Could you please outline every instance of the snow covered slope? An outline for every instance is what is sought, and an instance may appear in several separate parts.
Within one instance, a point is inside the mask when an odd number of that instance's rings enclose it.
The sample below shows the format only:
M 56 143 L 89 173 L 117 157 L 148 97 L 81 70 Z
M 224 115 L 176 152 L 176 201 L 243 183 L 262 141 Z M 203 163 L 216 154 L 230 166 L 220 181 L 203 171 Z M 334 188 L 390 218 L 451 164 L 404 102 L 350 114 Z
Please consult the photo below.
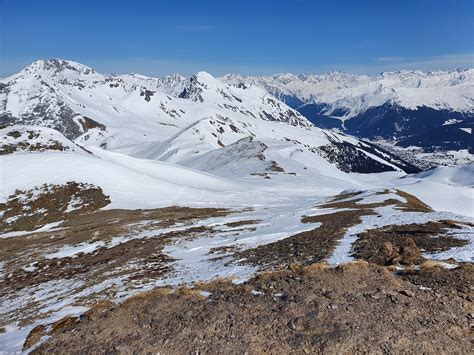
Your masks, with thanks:
M 26 190 L 45 184 L 63 185 L 71 181 L 82 183 L 91 184 L 102 189 L 105 195 L 109 197 L 111 202 L 106 208 L 126 208 L 130 209 L 202 203 L 219 200 L 219 194 L 230 196 L 232 192 L 237 192 L 243 190 L 238 185 L 224 179 L 182 167 L 162 162 L 137 160 L 114 153 L 104 152 L 102 159 L 90 154 L 81 154 L 65 152 L 46 152 L 37 154 L 27 153 L 0 156 L 0 163 L 2 170 L 0 204 L 17 190 Z
M 50 128 L 38 126 L 33 126 L 13 125 L 0 130 L 0 155 L 11 154 L 15 154 L 27 152 L 31 152 L 66 151 L 84 154 L 88 153 L 83 148 L 69 140 L 56 130 Z
M 445 211 L 467 216 L 474 217 L 474 165 L 466 165 L 468 166 L 448 167 L 440 167 L 415 174 L 403 175 L 391 172 L 380 174 L 371 174 L 363 175 L 359 174 L 355 179 L 362 183 L 363 180 L 367 186 L 387 187 L 399 189 L 407 192 L 416 196 L 436 211 Z
M 466 165 L 468 166 L 456 167 L 441 167 L 423 172 L 413 175 L 417 178 L 424 179 L 435 182 L 458 186 L 470 187 L 474 187 L 474 165 Z

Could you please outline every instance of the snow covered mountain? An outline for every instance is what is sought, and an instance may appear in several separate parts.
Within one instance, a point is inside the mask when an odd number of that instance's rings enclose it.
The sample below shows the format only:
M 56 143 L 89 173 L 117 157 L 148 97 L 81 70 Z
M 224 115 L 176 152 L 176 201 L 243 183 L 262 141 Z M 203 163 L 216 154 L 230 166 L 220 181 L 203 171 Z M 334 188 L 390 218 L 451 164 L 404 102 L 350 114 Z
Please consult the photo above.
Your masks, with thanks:
M 18 73 L 0 81 L 0 122 L 4 125 L 15 124 L 50 127 L 59 131 L 67 138 L 85 146 L 97 146 L 134 157 L 158 160 L 181 164 L 194 164 L 196 157 L 228 146 L 249 137 L 268 146 L 285 143 L 295 151 L 309 151 L 314 159 L 325 159 L 341 170 L 365 173 L 395 170 L 414 171 L 414 167 L 387 153 L 352 138 L 316 128 L 302 115 L 259 87 L 243 85 L 234 86 L 226 84 L 204 72 L 185 78 L 177 75 L 163 78 L 150 78 L 139 75 L 103 75 L 84 65 L 69 61 L 53 59 L 35 62 Z
M 438 147 L 442 149 L 455 149 L 470 148 L 472 144 L 472 128 L 474 120 L 474 69 L 444 72 L 440 71 L 426 73 L 419 71 L 384 72 L 377 76 L 359 76 L 337 72 L 321 75 L 305 75 L 279 74 L 267 77 L 247 77 L 231 74 L 225 76 L 220 79 L 232 85 L 251 84 L 261 87 L 297 110 L 318 126 L 325 128 L 338 128 L 360 137 L 392 139 L 396 139 L 401 146 L 417 145 L 423 147 Z
M 91 128 L 105 128 L 104 126 L 90 127 L 98 124 L 86 119 L 96 119 L 106 126 L 113 126 L 126 121 L 152 121 L 166 123 L 177 121 L 191 114 L 184 110 L 188 102 L 206 102 L 212 106 L 220 105 L 226 111 L 241 112 L 246 115 L 253 115 L 265 120 L 283 121 L 296 125 L 309 125 L 306 120 L 289 108 L 278 103 L 269 95 L 257 88 L 246 90 L 231 88 L 215 79 L 207 73 L 201 72 L 188 79 L 177 76 L 162 79 L 148 78 L 137 75 L 127 75 L 119 76 L 99 74 L 89 67 L 72 61 L 52 60 L 35 62 L 18 73 L 1 81 L 1 109 L 3 121 L 14 121 L 22 123 L 47 125 L 57 129 L 70 138 L 75 138 Z M 172 96 L 185 98 L 190 100 L 173 100 Z M 214 114 L 211 108 L 208 113 Z M 191 104 L 191 108 L 198 106 Z

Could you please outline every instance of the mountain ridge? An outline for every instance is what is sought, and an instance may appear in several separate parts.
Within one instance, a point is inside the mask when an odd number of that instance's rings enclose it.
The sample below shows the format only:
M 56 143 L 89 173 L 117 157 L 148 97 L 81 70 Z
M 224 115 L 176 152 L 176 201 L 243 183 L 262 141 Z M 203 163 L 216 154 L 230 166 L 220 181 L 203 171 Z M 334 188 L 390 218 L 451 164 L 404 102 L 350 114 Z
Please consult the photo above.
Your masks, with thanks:
M 275 143 L 284 142 L 293 149 L 308 150 L 312 159 L 322 157 L 344 171 L 364 172 L 387 171 L 403 169 L 408 172 L 417 171 L 413 166 L 394 157 L 388 159 L 381 154 L 379 158 L 383 163 L 374 159 L 370 148 L 357 140 L 337 133 L 330 133 L 316 127 L 298 112 L 257 86 L 235 85 L 226 84 L 204 71 L 187 78 L 178 75 L 161 79 L 134 75 L 104 75 L 89 67 L 76 62 L 56 60 L 37 61 L 15 75 L 1 81 L 0 96 L 0 122 L 5 125 L 12 124 L 31 126 L 44 126 L 56 129 L 69 139 L 85 146 L 97 146 L 134 157 L 160 160 L 181 164 L 203 154 L 227 146 L 247 137 L 253 137 L 256 141 L 269 140 Z M 343 156 L 350 151 L 359 157 L 354 160 L 348 160 Z

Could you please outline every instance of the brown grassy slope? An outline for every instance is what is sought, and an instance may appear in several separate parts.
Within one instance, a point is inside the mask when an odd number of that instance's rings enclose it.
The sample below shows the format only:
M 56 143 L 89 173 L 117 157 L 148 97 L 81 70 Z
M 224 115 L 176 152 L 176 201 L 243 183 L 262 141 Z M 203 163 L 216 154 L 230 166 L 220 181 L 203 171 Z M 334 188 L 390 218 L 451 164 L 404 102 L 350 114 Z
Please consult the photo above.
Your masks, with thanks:
M 402 351 L 435 353 L 446 352 L 470 353 L 472 349 L 469 338 L 472 304 L 466 295 L 441 288 L 423 290 L 411 283 L 393 275 L 384 268 L 362 263 L 356 263 L 332 269 L 316 264 L 296 273 L 291 270 L 268 273 L 237 286 L 222 281 L 198 287 L 214 291 L 209 298 L 204 298 L 195 292 L 174 293 L 167 289 L 162 292 L 156 291 L 133 298 L 122 305 L 99 308 L 82 318 L 52 332 L 52 338 L 38 348 L 35 353 L 57 352 L 66 353 L 73 352 L 152 353 L 242 353 L 246 352 L 305 353 L 404 352 Z M 459 270 L 457 277 L 467 284 L 472 282 L 472 267 L 466 266 Z

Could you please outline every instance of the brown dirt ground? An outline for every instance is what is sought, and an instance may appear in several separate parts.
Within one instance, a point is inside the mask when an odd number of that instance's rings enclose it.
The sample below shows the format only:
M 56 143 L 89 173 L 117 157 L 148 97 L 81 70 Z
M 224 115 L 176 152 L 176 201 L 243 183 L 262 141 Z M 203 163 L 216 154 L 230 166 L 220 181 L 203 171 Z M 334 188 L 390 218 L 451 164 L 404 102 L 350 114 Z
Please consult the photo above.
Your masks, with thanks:
M 457 294 L 459 297 L 464 298 L 470 302 L 474 301 L 473 293 L 474 279 L 474 265 L 469 263 L 461 264 L 460 267 L 453 269 L 447 269 L 438 265 L 438 263 L 430 261 L 427 261 L 421 265 L 421 269 L 407 268 L 397 273 L 404 279 L 407 280 L 416 285 L 427 287 L 433 290 L 447 294 Z
M 300 233 L 278 241 L 235 253 L 235 259 L 242 263 L 258 266 L 260 270 L 264 270 L 284 268 L 294 264 L 307 265 L 327 259 L 332 253 L 347 229 L 362 222 L 361 217 L 375 214 L 374 208 L 391 205 L 398 209 L 414 212 L 431 212 L 431 209 L 417 198 L 396 189 L 396 194 L 406 199 L 406 204 L 393 198 L 379 203 L 357 204 L 364 199 L 356 197 L 362 192 L 353 192 L 341 194 L 334 197 L 326 203 L 322 204 L 319 208 L 340 208 L 351 209 L 347 211 L 338 211 L 328 214 L 312 216 L 306 216 L 302 218 L 302 223 L 321 223 L 321 226 L 312 230 Z M 380 194 L 389 194 L 388 190 L 377 193 Z M 452 242 L 453 246 L 459 245 Z M 370 250 L 371 255 L 375 252 Z
M 16 192 L 2 208 L 6 208 L 4 219 L 27 210 L 28 214 L 11 224 L 4 227 L 3 232 L 18 229 L 27 230 L 59 219 L 65 219 L 58 230 L 31 233 L 27 235 L 0 239 L 0 258 L 3 268 L 3 274 L 0 278 L 0 302 L 13 298 L 43 283 L 58 280 L 81 280 L 82 284 L 69 292 L 78 292 L 98 284 L 107 279 L 125 276 L 130 283 L 130 287 L 139 287 L 141 283 L 163 277 L 173 272 L 171 258 L 162 252 L 166 245 L 185 238 L 193 238 L 213 233 L 212 228 L 194 227 L 190 225 L 198 220 L 213 217 L 224 216 L 233 212 L 225 209 L 172 207 L 146 210 L 99 210 L 109 202 L 100 188 L 83 184 L 69 183 L 61 186 L 43 186 L 40 190 Z M 23 325 L 34 321 L 43 305 L 37 302 L 30 302 L 27 307 L 18 309 L 0 317 L 0 327 L 12 321 L 19 321 Z M 87 245 L 87 243 L 101 243 L 106 244 L 89 253 L 81 253 L 68 257 L 47 259 L 44 255 L 55 252 L 66 246 Z M 73 197 L 80 198 L 83 203 L 74 212 L 61 214 Z M 153 232 L 179 224 L 183 226 L 183 231 L 163 233 L 159 238 L 153 236 Z M 106 246 L 112 239 L 124 235 L 126 240 L 114 246 Z M 133 238 L 141 232 L 151 232 L 150 236 L 145 238 Z M 99 298 L 113 296 L 113 290 L 106 290 Z M 95 301 L 95 295 L 82 301 L 86 304 Z M 19 196 L 27 196 L 29 203 L 21 203 Z M 30 199 L 37 191 L 41 191 L 34 199 Z
M 234 254 L 236 260 L 240 260 L 240 263 L 250 264 L 258 267 L 262 270 L 285 268 L 292 264 L 297 264 L 306 265 L 324 260 L 329 257 L 347 228 L 361 222 L 360 217 L 364 215 L 373 214 L 372 210 L 368 209 L 363 209 L 354 211 L 342 211 L 329 214 L 302 218 L 302 223 L 312 223 L 321 222 L 321 226 L 312 230 L 300 233 L 278 241 L 242 251 Z
M 289 270 L 264 273 L 241 285 L 233 285 L 223 280 L 197 286 L 201 290 L 208 290 L 213 293 L 205 299 L 195 290 L 174 291 L 163 288 L 131 298 L 121 305 L 101 304 L 79 318 L 66 318 L 47 329 L 35 329 L 30 336 L 29 345 L 45 334 L 53 336 L 33 352 L 40 354 L 49 352 L 70 353 L 85 353 L 96 352 L 112 354 L 161 353 L 416 353 L 472 353 L 471 328 L 473 320 L 472 293 L 472 266 L 460 268 L 456 271 L 431 272 L 425 276 L 421 270 L 417 283 L 428 283 L 433 289 L 421 289 L 407 279 L 395 276 L 382 267 L 359 262 L 330 269 L 320 264 L 313 264 L 296 273 Z M 438 282 L 450 282 L 453 272 L 458 283 L 469 286 L 462 292 L 449 292 L 450 288 L 437 287 Z
M 232 228 L 241 226 L 248 225 L 257 224 L 261 222 L 260 220 L 240 220 L 242 221 L 231 222 L 224 224 L 227 226 Z
M 6 276 L 0 280 L 0 297 L 5 296 L 10 292 L 59 278 L 69 278 L 86 273 L 102 274 L 135 260 L 143 264 L 138 275 L 146 275 L 151 276 L 158 272 L 162 273 L 169 269 L 163 265 L 168 264 L 171 260 L 161 252 L 164 246 L 173 240 L 187 238 L 192 238 L 205 233 L 212 233 L 211 229 L 200 227 L 188 228 L 183 231 L 166 233 L 157 238 L 144 238 L 132 239 L 112 247 L 101 247 L 89 254 L 80 253 L 72 257 L 67 257 L 59 259 L 46 259 L 43 255 L 57 250 L 66 245 L 76 245 L 84 243 L 109 242 L 115 237 L 128 234 L 132 237 L 140 231 L 152 230 L 170 227 L 179 223 L 189 223 L 194 220 L 226 215 L 231 211 L 218 209 L 198 209 L 178 207 L 169 207 L 152 210 L 102 210 L 72 218 L 63 224 L 60 230 L 47 232 L 33 233 L 27 236 L 0 239 L 0 258 L 3 262 Z M 26 265 L 33 267 L 25 270 Z M 139 224 L 146 221 L 144 225 Z
M 421 224 L 397 225 L 392 225 L 377 229 L 372 229 L 358 235 L 358 239 L 353 246 L 353 256 L 357 258 L 381 265 L 402 264 L 406 265 L 417 264 L 421 264 L 425 259 L 421 256 L 420 249 L 429 252 L 443 251 L 455 247 L 459 247 L 468 244 L 467 240 L 458 239 L 447 235 L 442 235 L 449 229 L 460 229 L 459 225 L 452 221 L 438 221 Z M 407 248 L 407 244 L 408 239 L 412 241 L 409 246 L 411 250 Z
M 30 231 L 41 227 L 49 223 L 69 219 L 76 216 L 95 211 L 109 204 L 110 200 L 109 197 L 104 195 L 101 188 L 88 184 L 73 182 L 69 182 L 63 185 L 43 185 L 37 188 L 25 191 L 18 190 L 8 198 L 7 202 L 0 204 L 0 210 L 5 211 L 0 218 L 0 224 L 3 224 L 2 232 L 18 231 Z M 66 212 L 70 202 L 74 203 L 76 200 L 78 202 L 73 211 Z
M 391 199 L 381 203 L 359 204 L 358 193 L 339 195 L 319 207 L 328 208 L 348 208 L 352 210 L 304 217 L 302 223 L 321 223 L 320 227 L 276 242 L 243 251 L 231 246 L 210 251 L 219 259 L 223 253 L 241 262 L 258 266 L 262 270 L 281 270 L 263 273 L 241 285 L 232 285 L 229 280 L 218 280 L 205 284 L 198 284 L 194 290 L 161 288 L 135 296 L 118 306 L 103 300 L 79 318 L 68 317 L 49 326 L 39 326 L 32 331 L 24 348 L 34 344 L 44 335 L 53 336 L 36 352 L 178 353 L 201 352 L 221 353 L 238 352 L 304 353 L 399 352 L 408 349 L 413 352 L 447 352 L 470 353 L 468 334 L 474 318 L 472 303 L 472 266 L 464 265 L 454 270 L 446 270 L 424 263 L 421 269 L 408 268 L 394 275 L 389 268 L 360 262 L 332 269 L 317 263 L 329 257 L 347 228 L 361 222 L 361 216 L 375 214 L 374 208 L 389 205 L 406 211 L 427 212 L 432 210 L 413 196 L 397 191 L 407 202 Z M 212 228 L 190 227 L 191 221 L 230 214 L 230 210 L 209 208 L 199 209 L 173 207 L 150 210 L 100 210 L 101 206 L 108 203 L 108 197 L 95 187 L 69 184 L 62 187 L 46 187 L 44 191 L 55 191 L 45 203 L 31 202 L 30 209 L 41 210 L 44 215 L 34 214 L 29 224 L 21 221 L 21 229 L 30 224 L 34 228 L 57 219 L 56 211 L 65 209 L 73 196 L 85 201 L 91 193 L 91 201 L 65 217 L 60 230 L 30 234 L 26 236 L 0 239 L 0 259 L 4 263 L 5 277 L 0 280 L 0 301 L 34 285 L 57 279 L 80 278 L 87 281 L 84 288 L 93 286 L 109 278 L 126 275 L 136 290 L 140 289 L 140 283 L 161 278 L 173 272 L 170 257 L 163 253 L 164 246 L 182 238 L 197 238 L 214 232 Z M 381 264 L 394 264 L 380 261 L 380 251 L 390 243 L 390 250 L 404 257 L 396 262 L 407 261 L 409 255 L 413 263 L 422 263 L 419 248 L 430 250 L 462 245 L 463 241 L 441 236 L 431 238 L 457 226 L 453 221 L 437 221 L 423 225 L 391 226 L 361 234 L 355 248 L 357 256 Z M 140 232 L 157 230 L 177 225 L 190 225 L 181 232 L 169 232 L 157 237 L 131 239 L 112 247 L 102 247 L 90 253 L 62 259 L 45 259 L 43 254 L 56 251 L 63 246 L 84 243 L 107 242 L 120 235 L 132 236 Z M 28 325 L 35 320 L 41 305 L 33 302 L 26 308 L 0 318 L 0 328 L 14 320 Z M 226 224 L 235 230 L 255 228 L 256 220 L 243 220 Z M 90 305 L 105 298 L 114 299 L 114 291 L 107 290 L 103 295 L 82 300 L 79 304 Z M 5 205 L 12 211 L 24 211 L 22 204 L 13 196 Z M 199 290 L 213 292 L 208 298 L 203 297 Z M 18 192 L 18 196 L 32 194 L 28 192 Z M 420 286 L 430 287 L 421 291 Z

